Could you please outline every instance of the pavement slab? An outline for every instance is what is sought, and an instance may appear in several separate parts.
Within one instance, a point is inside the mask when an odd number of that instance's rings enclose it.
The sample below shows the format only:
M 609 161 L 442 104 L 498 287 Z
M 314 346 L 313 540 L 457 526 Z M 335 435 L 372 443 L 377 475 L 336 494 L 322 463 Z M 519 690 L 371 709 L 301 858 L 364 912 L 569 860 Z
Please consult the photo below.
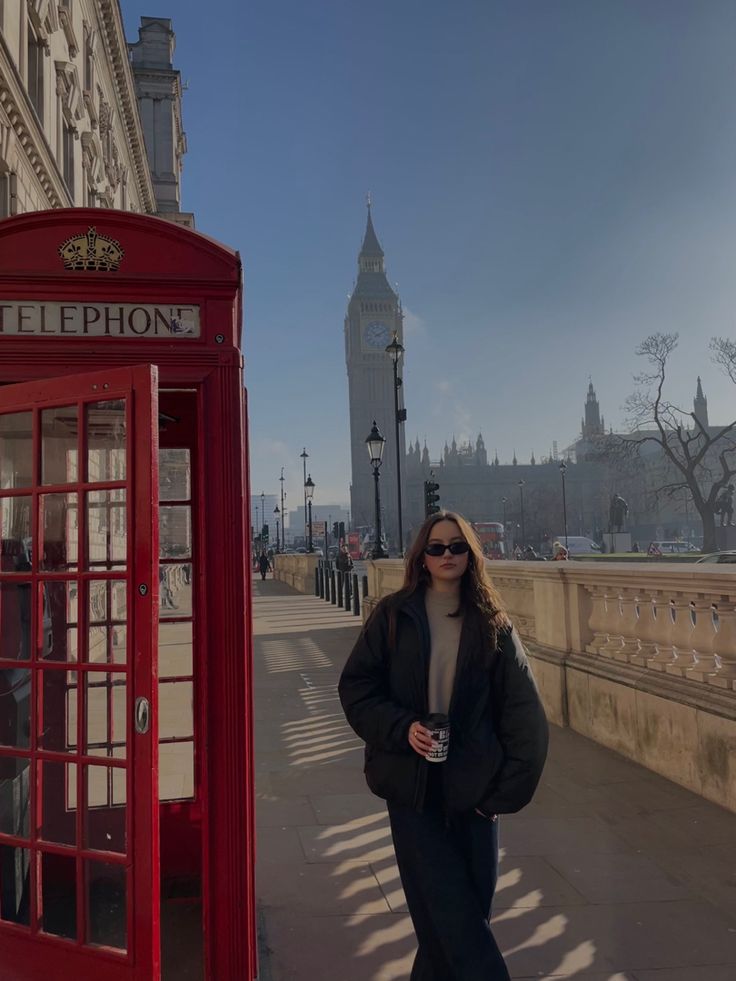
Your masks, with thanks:
M 552 727 L 550 758 L 534 801 L 521 813 L 500 819 L 501 860 L 492 925 L 515 981 L 734 981 L 736 977 L 736 863 L 733 858 L 736 816 L 575 733 Z M 362 773 L 363 746 L 343 719 L 335 683 L 360 630 L 359 619 L 312 596 L 300 595 L 280 582 L 254 580 L 258 863 L 257 882 L 262 981 L 408 981 L 416 944 L 394 858 L 385 806 L 367 790 Z

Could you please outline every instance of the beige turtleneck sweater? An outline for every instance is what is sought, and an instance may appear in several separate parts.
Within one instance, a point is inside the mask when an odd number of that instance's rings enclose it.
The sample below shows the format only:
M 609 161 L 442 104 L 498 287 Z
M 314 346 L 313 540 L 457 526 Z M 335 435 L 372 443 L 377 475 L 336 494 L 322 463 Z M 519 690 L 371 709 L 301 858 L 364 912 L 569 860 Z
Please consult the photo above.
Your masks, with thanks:
M 431 650 L 429 672 L 429 713 L 448 713 L 454 682 L 462 621 L 462 617 L 451 617 L 447 615 L 456 611 L 459 604 L 459 596 L 427 589 L 425 595 L 425 606 L 429 624 L 431 643 Z

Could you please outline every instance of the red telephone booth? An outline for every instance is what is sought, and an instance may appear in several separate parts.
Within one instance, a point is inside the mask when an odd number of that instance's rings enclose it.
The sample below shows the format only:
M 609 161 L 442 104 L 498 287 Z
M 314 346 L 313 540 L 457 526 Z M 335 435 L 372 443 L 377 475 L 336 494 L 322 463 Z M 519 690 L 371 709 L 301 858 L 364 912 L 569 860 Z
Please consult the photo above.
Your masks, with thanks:
M 238 254 L 199 234 L 161 220 L 112 210 L 77 209 L 35 213 L 0 221 L 0 976 L 3 981 L 157 981 L 249 981 L 257 975 L 254 896 L 254 821 L 247 446 L 241 351 L 241 269 Z

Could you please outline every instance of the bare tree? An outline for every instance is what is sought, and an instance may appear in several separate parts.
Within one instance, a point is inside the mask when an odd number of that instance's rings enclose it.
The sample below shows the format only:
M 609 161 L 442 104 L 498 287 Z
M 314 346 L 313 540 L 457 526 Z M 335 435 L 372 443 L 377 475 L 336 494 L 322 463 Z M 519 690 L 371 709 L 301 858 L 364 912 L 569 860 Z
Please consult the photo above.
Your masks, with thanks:
M 711 342 L 711 349 L 713 352 L 713 360 L 721 366 L 734 383 L 736 383 L 736 342 L 729 339 L 719 338 L 713 338 Z
M 652 368 L 634 377 L 638 389 L 627 399 L 628 419 L 633 432 L 622 438 L 637 448 L 641 457 L 647 444 L 659 446 L 663 457 L 662 480 L 656 491 L 674 497 L 686 487 L 701 518 L 703 533 L 703 551 L 712 551 L 716 549 L 715 530 L 716 504 L 721 493 L 736 472 L 736 419 L 727 425 L 705 428 L 694 412 L 685 410 L 667 399 L 664 393 L 668 362 L 678 344 L 678 334 L 655 333 L 646 338 L 636 350 L 637 355 L 646 358 Z M 724 358 L 731 352 L 734 360 L 725 362 L 719 358 L 720 349 L 714 343 L 715 359 L 725 367 L 730 364 L 736 382 L 736 346 L 723 341 Z

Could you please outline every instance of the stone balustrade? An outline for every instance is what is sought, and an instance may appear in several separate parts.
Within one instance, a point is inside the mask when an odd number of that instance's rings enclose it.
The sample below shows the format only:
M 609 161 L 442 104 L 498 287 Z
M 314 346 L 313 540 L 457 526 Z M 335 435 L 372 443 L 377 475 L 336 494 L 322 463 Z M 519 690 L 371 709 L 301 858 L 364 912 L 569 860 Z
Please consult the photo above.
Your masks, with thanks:
M 274 578 L 284 582 L 301 593 L 314 594 L 315 573 L 319 559 L 319 555 L 313 554 L 296 553 L 298 554 L 276 554 L 273 558 Z
M 527 647 L 550 720 L 560 725 L 567 725 L 724 806 L 736 811 L 736 567 L 724 566 L 589 562 L 549 563 L 502 561 L 489 563 L 489 572 Z M 369 598 L 366 609 L 402 584 L 403 566 L 397 559 L 369 563 Z

